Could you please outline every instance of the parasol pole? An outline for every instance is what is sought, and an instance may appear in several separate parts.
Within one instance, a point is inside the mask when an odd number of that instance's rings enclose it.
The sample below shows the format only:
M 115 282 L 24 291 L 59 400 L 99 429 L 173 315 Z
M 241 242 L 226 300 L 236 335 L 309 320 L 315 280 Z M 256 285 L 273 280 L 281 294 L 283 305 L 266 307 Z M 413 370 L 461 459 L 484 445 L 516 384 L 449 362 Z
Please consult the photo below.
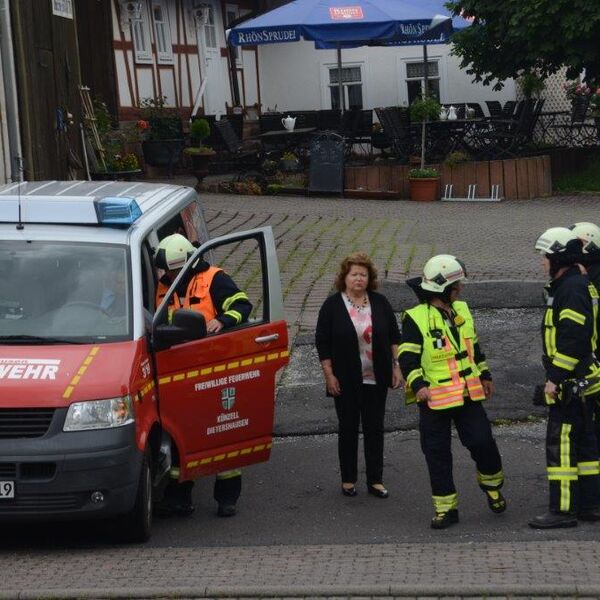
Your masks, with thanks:
M 338 74 L 338 80 L 339 100 L 340 104 L 341 114 L 343 114 L 345 110 L 345 100 L 343 91 L 342 74 L 342 55 L 340 41 L 337 44 L 337 52 Z
M 429 91 L 428 64 L 427 44 L 423 44 L 424 73 L 424 88 L 425 88 L 423 96 L 424 99 L 428 97 Z M 425 151 L 426 133 L 426 129 L 427 115 L 425 115 L 422 125 L 421 140 L 421 169 L 425 168 Z

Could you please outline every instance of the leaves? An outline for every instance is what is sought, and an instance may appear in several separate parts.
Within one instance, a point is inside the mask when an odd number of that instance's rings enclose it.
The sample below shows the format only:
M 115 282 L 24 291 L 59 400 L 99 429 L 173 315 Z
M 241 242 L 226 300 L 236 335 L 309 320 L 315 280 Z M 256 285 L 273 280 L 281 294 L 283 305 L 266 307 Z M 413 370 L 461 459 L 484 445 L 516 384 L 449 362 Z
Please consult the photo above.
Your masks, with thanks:
M 473 25 L 456 33 L 452 39 L 454 46 L 453 53 L 461 58 L 461 66 L 474 76 L 475 81 L 501 88 L 505 79 L 518 77 L 524 72 L 537 72 L 542 79 L 567 66 L 568 78 L 576 79 L 585 69 L 587 82 L 600 82 L 600 12 L 597 0 L 504 0 L 500 2 L 488 0 L 451 0 L 448 5 L 455 15 L 463 13 L 474 17 Z

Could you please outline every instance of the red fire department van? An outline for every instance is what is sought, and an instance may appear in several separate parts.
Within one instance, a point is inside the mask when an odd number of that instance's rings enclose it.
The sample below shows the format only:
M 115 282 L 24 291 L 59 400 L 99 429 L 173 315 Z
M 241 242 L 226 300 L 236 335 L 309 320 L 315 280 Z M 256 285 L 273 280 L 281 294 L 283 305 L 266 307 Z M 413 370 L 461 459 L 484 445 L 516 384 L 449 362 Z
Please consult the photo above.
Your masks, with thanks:
M 271 453 L 276 372 L 288 362 L 287 334 L 275 244 L 270 226 L 239 233 L 235 222 L 229 223 L 229 234 L 209 241 L 201 203 L 195 191 L 182 186 L 140 183 L 74 182 L 11 183 L 0 188 L 0 521 L 112 518 L 123 540 L 144 541 L 150 536 L 153 506 L 173 472 L 187 480 L 268 460 Z M 202 316 L 198 312 L 179 310 L 169 319 L 167 307 L 177 279 L 159 308 L 154 304 L 158 276 L 152 260 L 161 239 L 178 231 L 199 247 L 179 275 L 181 279 L 200 256 L 225 269 L 248 295 L 254 309 L 247 322 L 208 336 Z M 221 224 L 229 217 L 216 216 Z

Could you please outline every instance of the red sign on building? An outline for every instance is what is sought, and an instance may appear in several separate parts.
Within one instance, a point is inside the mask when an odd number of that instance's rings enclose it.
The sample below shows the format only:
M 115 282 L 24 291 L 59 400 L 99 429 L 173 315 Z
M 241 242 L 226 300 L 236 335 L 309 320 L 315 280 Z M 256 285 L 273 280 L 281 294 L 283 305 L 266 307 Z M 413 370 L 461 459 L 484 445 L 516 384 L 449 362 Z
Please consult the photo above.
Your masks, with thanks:
M 329 7 L 330 18 L 333 20 L 347 20 L 364 19 L 363 11 L 361 6 L 350 6 L 346 7 Z

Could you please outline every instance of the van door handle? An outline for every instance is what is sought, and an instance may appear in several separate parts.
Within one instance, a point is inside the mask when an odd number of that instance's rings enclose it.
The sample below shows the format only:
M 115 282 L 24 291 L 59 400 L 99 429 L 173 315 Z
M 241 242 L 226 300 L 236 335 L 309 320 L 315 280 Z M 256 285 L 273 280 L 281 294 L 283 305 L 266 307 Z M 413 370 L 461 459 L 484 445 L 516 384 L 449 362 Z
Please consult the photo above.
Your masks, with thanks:
M 278 340 L 279 338 L 279 334 L 275 333 L 273 334 L 264 336 L 260 336 L 256 338 L 255 337 L 255 342 L 260 344 Z

